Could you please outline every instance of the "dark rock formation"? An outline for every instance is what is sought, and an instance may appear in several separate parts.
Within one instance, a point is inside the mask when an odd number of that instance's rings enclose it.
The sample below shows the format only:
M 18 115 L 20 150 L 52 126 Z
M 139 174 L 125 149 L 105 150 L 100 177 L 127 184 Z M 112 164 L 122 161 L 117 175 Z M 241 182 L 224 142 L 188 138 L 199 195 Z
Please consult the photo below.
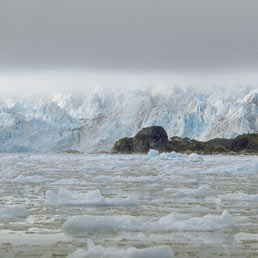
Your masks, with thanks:
M 133 139 L 133 146 L 134 152 L 141 153 L 146 153 L 151 149 L 155 149 L 161 152 L 169 151 L 170 149 L 169 145 L 168 144 L 168 136 L 166 132 L 163 127 L 159 126 L 154 126 L 150 127 L 144 128 L 143 129 L 139 131 Z
M 237 136 L 233 141 L 230 146 L 230 149 L 235 152 L 252 153 L 258 153 L 258 134 L 242 134 L 244 135 Z
M 61 153 L 74 154 L 80 154 L 81 152 L 77 150 L 68 149 L 70 150 L 66 150 L 59 152 Z
M 170 152 L 172 151 L 184 153 L 195 152 L 195 153 L 204 154 L 233 153 L 258 153 L 258 134 L 247 134 L 241 135 L 233 139 L 224 139 L 218 138 L 203 142 L 192 139 L 186 138 L 176 137 L 178 136 L 173 137 L 168 140 L 168 136 L 165 130 L 160 126 L 154 126 L 150 127 L 144 128 L 137 133 L 135 137 L 131 138 L 123 138 L 117 141 L 114 146 L 112 152 L 115 153 L 147 153 L 150 149 L 154 149 L 160 152 Z
M 126 138 L 122 138 L 116 142 L 113 148 L 113 153 L 126 153 L 130 154 L 135 152 L 134 149 L 133 138 L 129 138 L 125 137 Z
M 113 153 L 146 153 L 151 149 L 155 149 L 161 152 L 170 151 L 171 151 L 171 147 L 169 145 L 168 136 L 165 130 L 160 126 L 154 126 L 150 127 L 144 128 L 137 133 L 135 137 L 131 138 L 122 138 L 116 142 L 113 148 Z
M 172 151 L 181 152 L 197 152 L 199 153 L 204 152 L 208 153 L 210 150 L 209 146 L 199 141 L 187 138 L 175 137 L 177 136 L 170 138 L 169 144 L 170 144 Z

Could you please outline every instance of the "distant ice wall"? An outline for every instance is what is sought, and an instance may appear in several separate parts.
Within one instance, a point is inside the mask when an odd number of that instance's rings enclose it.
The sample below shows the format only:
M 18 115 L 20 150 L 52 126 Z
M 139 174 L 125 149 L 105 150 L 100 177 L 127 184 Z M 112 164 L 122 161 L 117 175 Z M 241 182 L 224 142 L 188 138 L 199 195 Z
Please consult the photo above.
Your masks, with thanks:
M 229 89 L 218 88 L 208 92 L 200 89 L 160 87 L 160 88 L 147 89 L 119 90 L 115 89 L 111 90 L 100 89 L 88 90 L 83 94 L 50 94 L 42 96 L 34 95 L 23 97 L 7 97 L 1 96 L 0 107 L 0 152 L 54 152 L 69 149 L 75 149 L 87 152 L 109 151 L 116 140 L 122 137 L 134 136 L 141 128 L 154 125 L 160 125 L 164 127 L 170 137 L 175 135 L 203 140 L 219 137 L 234 137 L 239 134 L 251 132 L 258 132 L 258 90 L 245 88 L 233 91 Z

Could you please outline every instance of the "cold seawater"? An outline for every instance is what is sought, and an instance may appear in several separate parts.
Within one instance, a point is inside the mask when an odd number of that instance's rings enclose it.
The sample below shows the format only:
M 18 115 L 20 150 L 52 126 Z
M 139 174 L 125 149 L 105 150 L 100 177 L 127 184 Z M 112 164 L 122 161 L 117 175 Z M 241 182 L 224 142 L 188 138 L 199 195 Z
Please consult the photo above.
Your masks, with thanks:
M 133 258 L 146 257 L 258 257 L 258 156 L 211 156 L 185 155 L 173 153 L 158 155 L 154 150 L 147 155 L 77 155 L 59 154 L 47 155 L 25 154 L 0 154 L 0 257 L 129 257 Z

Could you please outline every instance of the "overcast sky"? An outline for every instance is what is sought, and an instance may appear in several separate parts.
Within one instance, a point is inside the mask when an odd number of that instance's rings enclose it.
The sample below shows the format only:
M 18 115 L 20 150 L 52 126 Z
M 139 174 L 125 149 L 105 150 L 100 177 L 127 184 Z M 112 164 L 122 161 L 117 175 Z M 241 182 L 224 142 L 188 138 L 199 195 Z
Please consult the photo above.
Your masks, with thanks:
M 258 67 L 258 0 L 0 0 L 0 73 L 17 70 L 36 71 L 58 70 L 89 71 L 120 71 L 132 73 L 150 72 L 154 71 L 173 73 L 182 73 L 195 72 L 204 73 L 234 71 L 238 73 L 242 71 L 246 72 L 250 71 L 254 72 Z
M 123 69 L 127 70 L 148 69 L 186 70 L 199 69 L 245 69 L 258 67 L 258 0 L 252 0 L 96 0 L 0 0 L 0 63 L 1 67 L 34 68 L 65 67 L 99 69 Z

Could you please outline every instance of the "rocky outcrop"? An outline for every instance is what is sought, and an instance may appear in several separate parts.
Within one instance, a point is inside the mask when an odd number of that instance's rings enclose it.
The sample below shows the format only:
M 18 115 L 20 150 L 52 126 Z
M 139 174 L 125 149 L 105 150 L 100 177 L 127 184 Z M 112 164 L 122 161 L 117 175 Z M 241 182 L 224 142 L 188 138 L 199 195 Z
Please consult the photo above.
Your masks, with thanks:
M 235 152 L 254 153 L 258 153 L 258 133 L 256 134 L 244 134 L 239 136 L 234 139 L 229 148 L 233 151 Z
M 161 152 L 169 151 L 171 150 L 171 146 L 169 145 L 168 136 L 165 130 L 160 126 L 154 126 L 150 127 L 144 128 L 137 133 L 135 137 L 131 138 L 123 138 L 117 141 L 114 146 L 112 152 L 115 153 L 146 153 L 151 149 L 155 149 Z
M 169 152 L 173 151 L 183 153 L 191 153 L 193 152 L 201 154 L 237 153 L 258 153 L 258 134 L 247 134 L 241 135 L 233 139 L 227 139 L 217 138 L 204 142 L 188 138 L 183 138 L 175 136 L 169 139 L 165 130 L 160 126 L 153 126 L 151 127 L 144 128 L 137 133 L 135 137 L 129 138 L 123 138 L 117 141 L 114 146 L 112 152 L 115 153 L 147 153 L 150 149 L 154 149 L 160 152 Z

